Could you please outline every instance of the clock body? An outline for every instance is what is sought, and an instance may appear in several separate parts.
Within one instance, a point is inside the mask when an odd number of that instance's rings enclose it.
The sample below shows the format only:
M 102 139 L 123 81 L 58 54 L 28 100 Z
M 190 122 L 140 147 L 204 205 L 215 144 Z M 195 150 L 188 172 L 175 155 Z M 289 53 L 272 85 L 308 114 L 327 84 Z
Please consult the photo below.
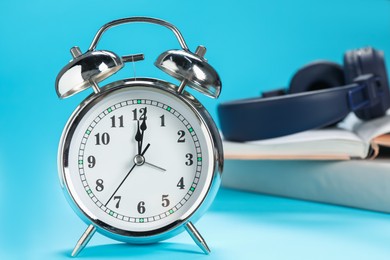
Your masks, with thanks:
M 70 117 L 61 138 L 58 157 L 59 172 L 61 184 L 70 204 L 79 216 L 88 224 L 93 224 L 99 232 L 117 240 L 135 243 L 148 243 L 166 239 L 184 230 L 184 225 L 189 221 L 194 222 L 202 215 L 212 202 L 220 185 L 223 163 L 222 143 L 217 129 L 211 117 L 199 101 L 187 92 L 180 94 L 176 92 L 177 86 L 161 80 L 143 78 L 121 80 L 103 87 L 100 93 L 94 94 L 85 99 Z

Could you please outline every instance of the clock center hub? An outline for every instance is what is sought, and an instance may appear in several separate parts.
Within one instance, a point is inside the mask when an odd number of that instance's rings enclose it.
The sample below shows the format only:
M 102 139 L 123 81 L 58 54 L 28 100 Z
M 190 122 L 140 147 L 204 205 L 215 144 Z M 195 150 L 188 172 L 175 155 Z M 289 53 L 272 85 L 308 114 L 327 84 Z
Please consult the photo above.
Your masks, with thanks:
M 145 163 L 145 159 L 144 156 L 140 155 L 136 155 L 134 158 L 134 163 L 138 166 L 140 166 L 144 164 Z

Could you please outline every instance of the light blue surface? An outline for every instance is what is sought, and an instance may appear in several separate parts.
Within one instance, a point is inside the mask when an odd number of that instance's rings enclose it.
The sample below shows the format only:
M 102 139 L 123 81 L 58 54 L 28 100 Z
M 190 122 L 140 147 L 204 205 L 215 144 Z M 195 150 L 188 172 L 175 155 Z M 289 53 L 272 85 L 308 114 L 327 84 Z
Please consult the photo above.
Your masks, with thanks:
M 82 259 L 122 259 L 126 258 L 159 259 L 286 259 L 294 260 L 309 259 L 373 259 L 377 260 L 388 259 L 390 252 L 390 216 L 379 213 L 279 198 L 228 190 L 221 190 L 211 209 L 197 224 L 197 228 L 201 231 L 213 252 L 208 256 L 204 255 L 187 234 L 183 233 L 172 239 L 154 245 L 128 245 L 108 239 L 99 234 L 95 234 L 90 243 L 79 256 Z M 34 259 L 68 259 L 74 244 L 86 227 L 77 217 L 70 208 L 64 206 L 65 202 L 61 195 L 56 193 L 50 200 L 57 203 L 49 203 L 40 209 L 45 210 L 45 216 L 40 220 L 42 225 L 40 229 L 36 227 L 30 229 L 30 236 L 24 245 L 18 244 L 11 245 L 6 259 Z
M 0 3 L 0 46 L 1 52 L 0 75 L 0 117 L 2 121 L 0 130 L 0 259 L 53 259 L 66 257 L 85 226 L 71 210 L 61 193 L 57 177 L 56 158 L 58 141 L 65 122 L 77 105 L 88 93 L 84 93 L 63 101 L 58 100 L 54 91 L 54 79 L 59 71 L 70 59 L 69 48 L 77 44 L 85 52 L 99 26 L 111 20 L 127 16 L 144 15 L 166 19 L 179 27 L 191 48 L 195 49 L 198 44 L 203 44 L 209 49 L 205 56 L 219 72 L 223 82 L 223 92 L 218 102 L 235 98 L 257 96 L 259 91 L 287 85 L 292 73 L 306 62 L 316 59 L 330 59 L 341 62 L 343 50 L 369 45 L 379 48 L 390 54 L 390 1 L 384 0 L 340 1 L 336 0 L 306 1 L 301 0 L 251 1 L 230 2 L 222 1 L 45 1 L 7 0 Z M 203 257 L 185 234 L 154 246 L 126 246 L 119 244 L 103 246 L 112 242 L 97 235 L 83 255 L 100 258 L 123 258 L 135 255 L 147 258 L 189 258 L 222 259 L 238 257 L 272 259 L 388 259 L 390 244 L 390 219 L 386 215 L 328 206 L 225 191 L 221 193 L 212 209 L 198 224 L 214 251 L 210 258 Z M 152 25 L 129 25 L 106 33 L 99 47 L 113 50 L 120 54 L 144 52 L 147 60 L 137 64 L 137 76 L 152 76 L 176 82 L 151 65 L 159 53 L 178 46 L 170 32 Z M 195 93 L 211 112 L 214 117 L 217 102 Z M 133 76 L 132 67 L 127 67 L 111 79 Z M 385 60 L 390 65 L 389 54 Z

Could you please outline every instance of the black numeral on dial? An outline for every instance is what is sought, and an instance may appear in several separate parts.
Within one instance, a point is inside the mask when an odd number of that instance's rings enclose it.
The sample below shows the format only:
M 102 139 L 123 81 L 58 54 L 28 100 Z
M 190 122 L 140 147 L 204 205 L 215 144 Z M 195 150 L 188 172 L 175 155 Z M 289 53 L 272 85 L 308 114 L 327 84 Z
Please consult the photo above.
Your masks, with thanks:
M 170 204 L 170 202 L 168 198 L 168 195 L 162 195 L 162 206 L 164 207 L 168 207 Z
M 123 118 L 123 114 L 122 116 L 116 117 L 117 116 L 113 116 L 109 119 L 111 119 L 111 126 L 112 128 L 116 128 L 117 126 L 120 127 L 124 127 Z
M 96 182 L 96 191 L 100 192 L 104 190 L 103 181 L 102 179 L 98 179 Z
M 186 155 L 187 161 L 184 163 L 188 166 L 191 166 L 193 163 L 193 155 L 191 153 L 187 153 Z
M 137 121 L 138 119 L 140 120 L 145 120 L 147 119 L 146 115 L 147 109 L 145 106 L 144 108 L 136 109 L 134 109 L 132 110 L 133 114 L 133 120 Z M 140 114 L 139 118 L 138 118 L 138 114 Z
M 110 138 L 109 134 L 105 132 L 101 135 L 99 134 L 101 133 L 99 133 L 95 135 L 96 139 L 96 145 L 101 145 L 101 144 L 105 145 L 109 144 L 110 140 Z
M 177 185 L 178 188 L 179 186 L 179 189 L 184 189 L 185 188 L 184 181 L 184 177 L 181 177 Z
M 87 159 L 88 163 L 88 167 L 91 168 L 92 168 L 96 165 L 96 161 L 95 157 L 91 155 L 91 157 L 90 155 Z
M 140 201 L 137 206 L 137 211 L 141 214 L 145 213 L 146 209 L 145 207 L 145 203 L 144 201 Z
M 180 143 L 184 143 L 185 141 L 185 137 L 184 139 L 185 133 L 185 131 L 181 130 L 179 130 L 177 134 L 179 135 L 178 141 L 176 142 Z
M 161 115 L 163 116 L 160 116 L 161 121 L 161 125 L 159 126 L 164 127 L 165 127 L 165 115 Z
M 121 199 L 121 196 L 114 196 L 113 198 L 114 200 L 118 200 L 115 206 L 117 208 L 119 208 L 120 203 Z

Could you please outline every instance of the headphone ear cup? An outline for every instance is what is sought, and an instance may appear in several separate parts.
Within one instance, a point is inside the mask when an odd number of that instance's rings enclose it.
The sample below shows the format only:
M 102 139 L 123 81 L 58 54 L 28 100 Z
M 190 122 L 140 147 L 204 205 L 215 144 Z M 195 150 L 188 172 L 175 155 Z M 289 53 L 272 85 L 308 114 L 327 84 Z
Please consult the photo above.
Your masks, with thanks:
M 345 85 L 344 72 L 341 66 L 337 64 L 332 62 L 322 61 L 318 61 L 309 64 L 298 70 L 293 77 L 290 82 L 289 93 L 299 93 L 308 91 L 312 91 L 331 88 Z
M 356 115 L 363 120 L 367 120 L 385 115 L 386 111 L 390 106 L 390 100 L 389 85 L 383 52 L 370 47 L 363 48 L 346 52 L 344 56 L 344 68 L 347 83 L 353 83 L 356 78 L 363 75 L 373 75 L 377 77 L 377 87 L 379 89 L 378 93 L 381 93 L 380 100 L 379 102 L 370 107 L 355 111 Z
M 344 64 L 345 80 L 347 84 L 350 84 L 354 82 L 352 81 L 360 75 L 362 75 L 361 70 L 359 74 L 357 55 L 356 51 L 349 51 L 344 54 L 344 58 L 343 62 Z

